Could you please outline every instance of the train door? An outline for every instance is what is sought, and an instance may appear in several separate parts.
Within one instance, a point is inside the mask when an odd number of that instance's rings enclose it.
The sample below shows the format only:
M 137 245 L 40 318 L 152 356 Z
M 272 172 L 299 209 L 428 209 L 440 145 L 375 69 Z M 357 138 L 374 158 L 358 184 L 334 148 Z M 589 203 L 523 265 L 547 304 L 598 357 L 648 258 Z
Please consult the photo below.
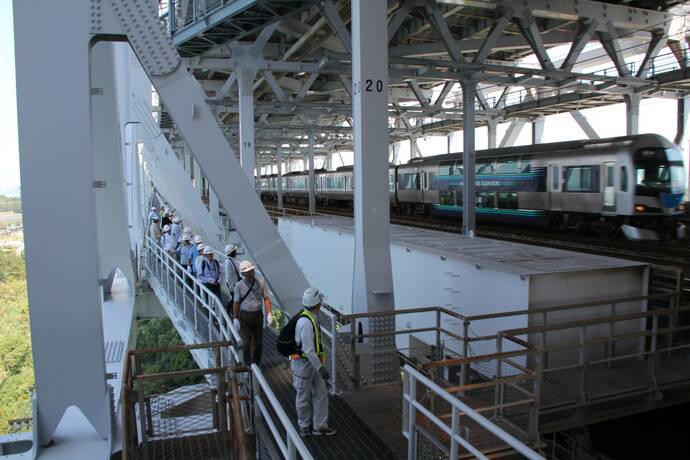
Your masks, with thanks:
M 548 187 L 549 193 L 549 209 L 554 210 L 560 210 L 562 207 L 561 199 L 562 185 L 562 170 L 560 165 L 552 164 L 549 167 Z
M 615 162 L 607 162 L 603 164 L 604 175 L 603 179 L 604 183 L 603 204 L 603 212 L 614 212 L 616 207 L 615 196 L 616 198 L 615 187 Z

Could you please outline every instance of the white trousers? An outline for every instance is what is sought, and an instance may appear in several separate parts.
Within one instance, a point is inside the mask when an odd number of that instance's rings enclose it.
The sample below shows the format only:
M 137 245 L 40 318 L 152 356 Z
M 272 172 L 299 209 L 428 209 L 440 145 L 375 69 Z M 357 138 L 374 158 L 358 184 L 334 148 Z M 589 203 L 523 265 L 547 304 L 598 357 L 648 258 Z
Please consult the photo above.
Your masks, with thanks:
M 307 359 L 303 359 L 291 360 L 291 368 L 293 375 L 293 384 L 296 390 L 296 408 L 298 416 L 298 424 L 300 428 L 312 426 L 315 430 L 327 426 L 328 418 L 328 392 L 324 381 L 319 372 L 316 372 L 311 364 Z

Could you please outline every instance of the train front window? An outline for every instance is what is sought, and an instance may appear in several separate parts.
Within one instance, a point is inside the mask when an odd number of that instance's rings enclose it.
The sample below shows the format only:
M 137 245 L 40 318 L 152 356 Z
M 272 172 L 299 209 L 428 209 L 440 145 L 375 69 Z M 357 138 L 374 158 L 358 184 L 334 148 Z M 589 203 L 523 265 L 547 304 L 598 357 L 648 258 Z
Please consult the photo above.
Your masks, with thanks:
M 643 196 L 658 196 L 660 192 L 673 193 L 682 193 L 684 188 L 684 169 L 681 161 L 668 161 L 665 149 L 639 149 L 635 155 L 635 171 L 636 193 Z

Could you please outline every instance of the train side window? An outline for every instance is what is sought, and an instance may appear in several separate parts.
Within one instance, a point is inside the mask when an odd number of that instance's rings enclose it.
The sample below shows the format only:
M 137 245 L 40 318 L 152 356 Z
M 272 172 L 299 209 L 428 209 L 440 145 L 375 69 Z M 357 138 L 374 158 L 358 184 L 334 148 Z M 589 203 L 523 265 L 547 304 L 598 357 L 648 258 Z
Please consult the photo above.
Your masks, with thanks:
M 531 171 L 531 167 L 532 157 L 530 156 L 526 156 L 521 158 L 520 172 L 524 174 L 526 173 L 530 173 Z
M 624 192 L 628 192 L 628 178 L 627 167 L 625 166 L 621 166 L 620 173 L 621 174 L 620 181 L 620 190 Z
M 476 169 L 475 167 L 476 174 L 493 174 L 494 172 L 494 165 L 492 161 L 488 162 L 484 161 L 476 164 Z
M 419 173 L 406 173 L 399 175 L 399 189 L 404 190 L 419 190 L 420 182 L 419 177 Z
M 576 167 L 565 167 L 565 181 L 564 192 L 570 192 L 599 193 L 599 166 L 578 166 Z
M 499 209 L 518 209 L 518 198 L 517 193 L 513 192 L 499 192 L 497 201 Z
M 519 172 L 518 163 L 518 157 L 507 157 L 505 158 L 499 158 L 498 161 L 496 173 L 501 174 L 514 174 Z
M 476 206 L 479 208 L 496 208 L 496 202 L 494 193 L 490 192 L 481 192 L 477 194 L 477 199 Z

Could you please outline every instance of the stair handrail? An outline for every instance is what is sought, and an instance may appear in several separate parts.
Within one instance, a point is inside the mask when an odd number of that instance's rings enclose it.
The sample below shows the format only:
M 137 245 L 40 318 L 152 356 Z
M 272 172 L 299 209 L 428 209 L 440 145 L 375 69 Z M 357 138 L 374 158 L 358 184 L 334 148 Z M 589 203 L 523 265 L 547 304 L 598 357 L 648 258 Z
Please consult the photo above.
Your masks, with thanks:
M 232 341 L 238 345 L 232 349 L 236 362 L 242 363 L 242 350 L 244 346 L 240 333 L 234 326 L 232 321 L 222 304 L 219 298 L 201 283 L 200 283 L 196 277 L 188 273 L 185 268 L 164 250 L 159 244 L 155 242 L 148 234 L 146 237 L 146 244 L 147 250 L 151 251 L 157 259 L 166 261 L 166 264 L 161 264 L 173 277 L 181 283 L 184 289 L 190 291 L 195 299 L 199 301 L 208 312 L 209 316 L 217 321 L 222 340 Z M 194 285 L 200 292 L 204 292 L 212 305 L 201 296 L 186 283 L 185 277 L 189 277 Z M 183 274 L 181 277 L 179 273 Z

